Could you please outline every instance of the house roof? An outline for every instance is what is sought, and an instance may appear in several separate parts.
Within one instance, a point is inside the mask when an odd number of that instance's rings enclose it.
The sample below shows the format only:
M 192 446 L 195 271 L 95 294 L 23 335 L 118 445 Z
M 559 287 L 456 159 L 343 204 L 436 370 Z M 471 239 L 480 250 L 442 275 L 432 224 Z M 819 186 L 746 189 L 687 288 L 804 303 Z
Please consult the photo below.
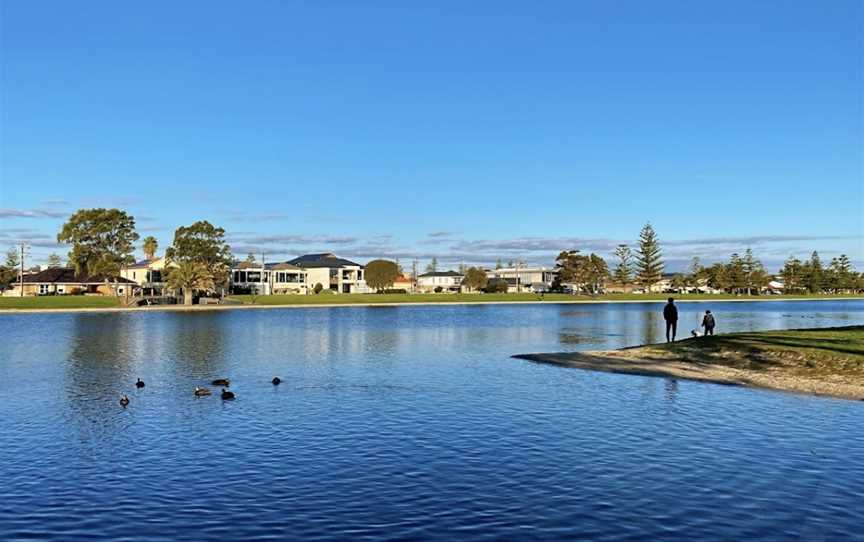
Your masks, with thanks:
M 82 275 L 76 275 L 72 268 L 50 268 L 36 273 L 24 274 L 23 279 L 23 283 L 64 283 L 68 284 L 73 283 L 87 284 L 111 282 L 135 284 L 134 281 L 117 276 L 99 275 L 90 276 Z
M 349 266 L 363 267 L 358 264 L 349 260 L 338 257 L 331 253 L 319 253 L 317 254 L 311 254 L 303 255 L 288 261 L 287 263 L 304 268 L 319 268 L 323 267 L 330 268 L 337 268 Z
M 279 263 L 274 263 L 266 264 L 266 268 L 269 270 L 301 270 L 301 268 L 291 264 L 287 262 L 281 262 Z
M 429 272 L 419 275 L 419 277 L 462 277 L 464 274 L 454 271 L 436 271 L 434 272 Z
M 161 259 L 157 257 L 152 259 L 145 259 L 138 261 L 131 265 L 127 266 L 127 269 L 147 268 L 154 263 Z
M 242 261 L 232 267 L 235 269 L 245 269 L 254 268 L 259 269 L 261 268 L 261 264 L 257 262 Z

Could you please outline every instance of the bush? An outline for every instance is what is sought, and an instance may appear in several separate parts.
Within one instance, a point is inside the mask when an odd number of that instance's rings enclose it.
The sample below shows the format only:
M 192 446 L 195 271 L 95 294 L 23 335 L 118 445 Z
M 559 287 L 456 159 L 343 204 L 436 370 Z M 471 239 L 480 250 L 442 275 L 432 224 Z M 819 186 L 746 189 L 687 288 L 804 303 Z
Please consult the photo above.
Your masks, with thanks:
M 502 279 L 493 279 L 488 281 L 487 286 L 483 289 L 487 293 L 506 293 L 508 290 L 508 284 L 506 280 Z
M 321 293 L 323 289 L 323 285 L 320 283 L 316 283 L 313 289 L 313 290 L 315 294 L 319 294 Z
M 437 286 L 434 288 L 434 292 L 436 293 L 440 293 L 443 292 L 443 288 L 441 286 Z
M 406 294 L 408 293 L 406 289 L 387 289 L 385 290 L 378 291 L 381 293 L 388 294 Z

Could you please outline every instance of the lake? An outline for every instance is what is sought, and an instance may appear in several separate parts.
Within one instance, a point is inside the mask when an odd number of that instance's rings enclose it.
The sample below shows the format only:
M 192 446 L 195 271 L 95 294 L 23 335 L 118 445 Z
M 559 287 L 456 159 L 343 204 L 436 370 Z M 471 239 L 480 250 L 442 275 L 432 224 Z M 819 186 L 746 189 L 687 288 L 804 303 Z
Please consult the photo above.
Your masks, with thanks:
M 661 303 L 636 304 L 361 307 L 182 312 L 0 314 L 0 439 L 0 540 L 134 540 L 211 539 L 234 540 L 509 540 L 776 539 L 837 540 L 860 536 L 864 525 L 864 403 L 658 378 L 586 372 L 512 359 L 512 354 L 613 348 L 661 340 Z M 681 334 L 686 336 L 707 307 L 717 315 L 718 332 L 864 324 L 864 301 L 680 303 Z M 230 377 L 237 400 L 193 396 L 193 389 L 218 377 Z M 126 410 L 117 403 L 123 392 L 132 402 Z M 284 381 L 278 388 L 269 382 L 277 374 Z M 138 376 L 147 383 L 142 390 L 133 385 Z

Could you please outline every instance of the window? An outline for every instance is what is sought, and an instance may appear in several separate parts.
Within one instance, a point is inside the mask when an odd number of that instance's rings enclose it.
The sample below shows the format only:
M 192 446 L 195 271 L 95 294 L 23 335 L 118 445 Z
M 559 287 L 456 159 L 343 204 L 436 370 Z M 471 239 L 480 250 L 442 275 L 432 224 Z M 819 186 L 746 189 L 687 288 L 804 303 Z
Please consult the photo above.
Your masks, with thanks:
M 40 284 L 39 287 L 39 294 L 42 295 L 49 293 L 49 285 L 47 284 Z

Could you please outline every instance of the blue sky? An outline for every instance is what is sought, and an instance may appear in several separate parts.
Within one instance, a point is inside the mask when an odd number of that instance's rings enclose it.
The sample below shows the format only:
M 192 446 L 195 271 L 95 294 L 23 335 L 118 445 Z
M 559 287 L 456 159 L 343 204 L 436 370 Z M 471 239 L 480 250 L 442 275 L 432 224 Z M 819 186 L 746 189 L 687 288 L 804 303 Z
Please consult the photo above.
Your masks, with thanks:
M 324 249 L 363 261 L 376 257 L 490 264 L 500 257 L 550 265 L 559 249 L 576 248 L 608 255 L 616 243 L 633 241 L 646 220 L 656 227 L 672 270 L 695 254 L 709 261 L 749 246 L 769 264 L 816 249 L 827 259 L 844 251 L 861 265 L 864 255 L 864 138 L 862 25 L 864 10 L 860 1 L 804 2 L 566 1 L 522 2 L 286 1 L 226 2 L 41 2 L 4 0 L 0 12 L 0 248 L 27 239 L 35 262 L 67 250 L 52 243 L 65 217 L 79 207 L 120 206 L 135 215 L 141 235 L 154 234 L 166 247 L 176 227 L 204 218 L 226 229 L 237 254 L 266 251 L 268 261 Z

